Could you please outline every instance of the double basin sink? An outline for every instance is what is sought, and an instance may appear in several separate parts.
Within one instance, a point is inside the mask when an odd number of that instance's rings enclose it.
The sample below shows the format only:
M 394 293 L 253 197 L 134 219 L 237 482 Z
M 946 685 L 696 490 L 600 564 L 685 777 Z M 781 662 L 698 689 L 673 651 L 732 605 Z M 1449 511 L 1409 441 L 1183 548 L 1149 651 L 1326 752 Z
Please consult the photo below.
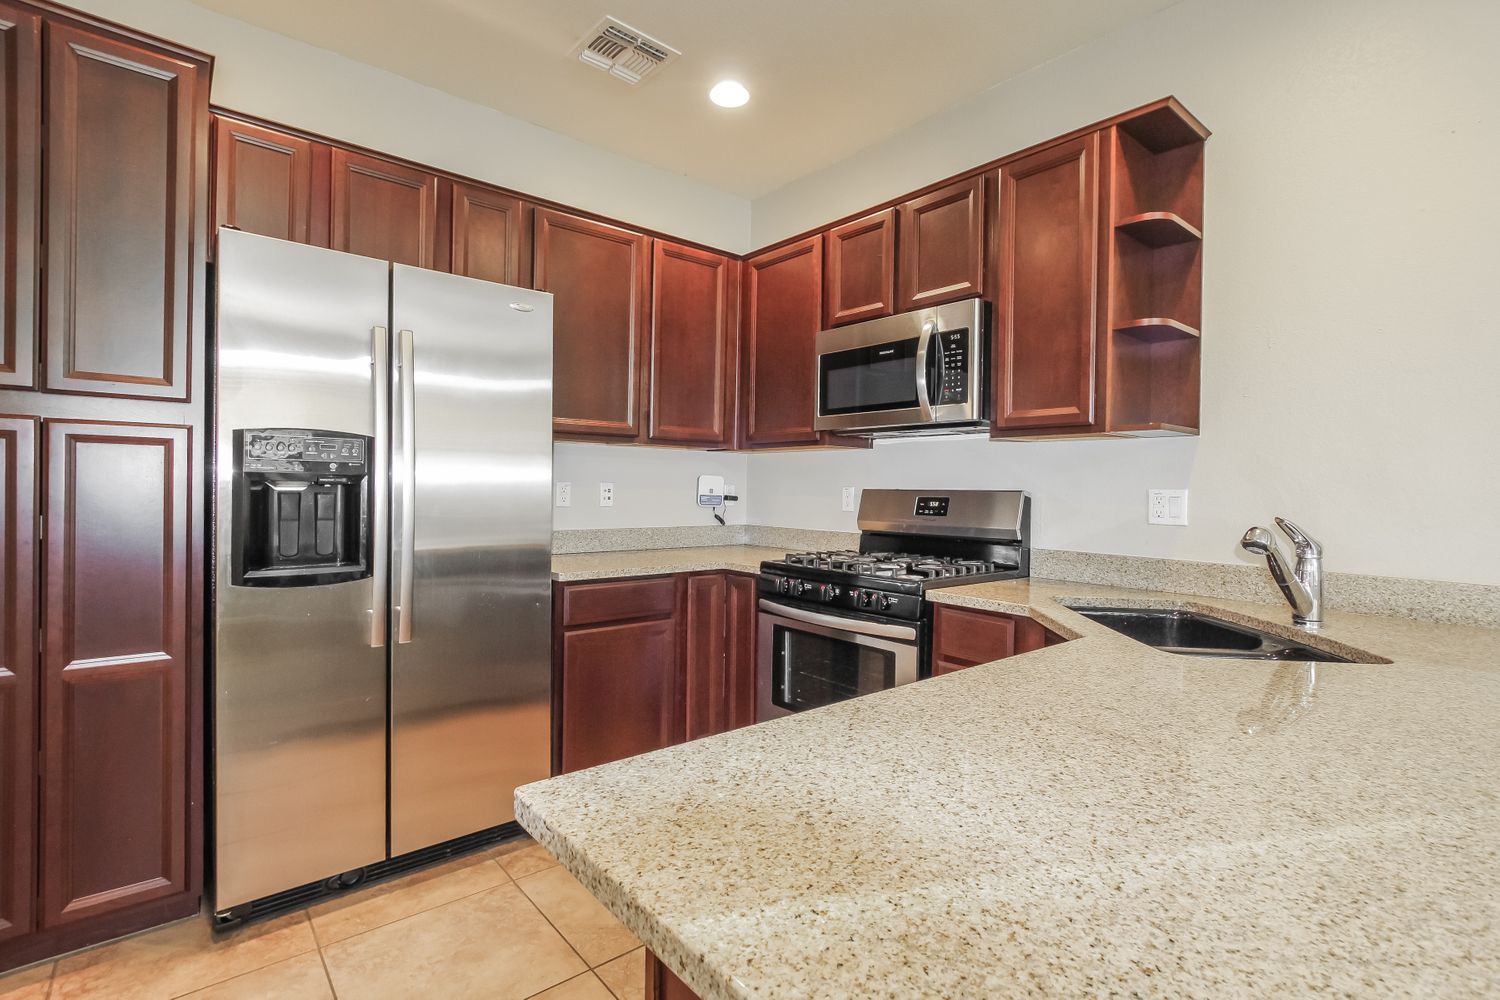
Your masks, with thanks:
M 1192 610 L 1087 606 L 1070 606 L 1071 610 L 1141 643 L 1164 651 L 1181 655 L 1279 661 L 1350 663 L 1357 661 L 1298 643 L 1294 640 L 1239 624 L 1233 624 Z

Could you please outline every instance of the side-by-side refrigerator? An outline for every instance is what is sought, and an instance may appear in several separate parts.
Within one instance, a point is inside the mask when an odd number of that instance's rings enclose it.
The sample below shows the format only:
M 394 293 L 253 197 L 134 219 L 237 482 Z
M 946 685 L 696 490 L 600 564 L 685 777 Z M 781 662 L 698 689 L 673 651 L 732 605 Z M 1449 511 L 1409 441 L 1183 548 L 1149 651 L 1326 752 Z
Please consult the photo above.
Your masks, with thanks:
M 448 850 L 513 822 L 513 789 L 550 771 L 550 631 L 552 298 L 543 293 L 225 230 L 218 245 L 214 532 L 213 745 L 214 909 L 222 922 L 266 912 Z

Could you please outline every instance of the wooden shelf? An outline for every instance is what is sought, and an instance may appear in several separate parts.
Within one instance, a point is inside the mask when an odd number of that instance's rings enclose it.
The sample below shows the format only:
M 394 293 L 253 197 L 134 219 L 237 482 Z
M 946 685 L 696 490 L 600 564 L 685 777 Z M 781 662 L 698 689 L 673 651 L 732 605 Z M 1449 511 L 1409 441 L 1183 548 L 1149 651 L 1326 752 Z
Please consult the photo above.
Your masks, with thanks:
M 1148 422 L 1140 424 L 1121 425 L 1110 428 L 1110 432 L 1116 436 L 1135 437 L 1155 437 L 1198 436 L 1199 428 L 1176 424 L 1161 422 Z
M 1163 152 L 1186 145 L 1203 142 L 1208 136 L 1208 129 L 1175 100 L 1171 99 L 1165 104 L 1151 111 L 1126 120 L 1120 123 L 1119 128 L 1129 134 L 1152 152 Z
M 1201 336 L 1200 331 L 1189 325 L 1170 318 L 1162 317 L 1153 317 L 1127 321 L 1114 326 L 1115 332 L 1127 332 L 1140 337 L 1157 340 L 1184 338 L 1197 338 Z
M 1125 233 L 1144 245 L 1152 247 L 1162 247 L 1192 242 L 1201 241 L 1203 233 L 1174 212 L 1147 212 L 1123 218 L 1115 225 L 1118 231 Z

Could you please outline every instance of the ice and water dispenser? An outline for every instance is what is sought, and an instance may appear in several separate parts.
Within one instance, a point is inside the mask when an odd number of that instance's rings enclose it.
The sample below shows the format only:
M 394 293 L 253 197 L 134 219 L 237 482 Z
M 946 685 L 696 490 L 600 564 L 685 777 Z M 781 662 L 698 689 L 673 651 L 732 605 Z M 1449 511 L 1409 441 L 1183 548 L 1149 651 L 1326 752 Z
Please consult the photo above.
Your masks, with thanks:
M 302 587 L 356 580 L 370 575 L 371 555 L 369 437 L 333 431 L 298 429 L 244 429 L 234 431 L 235 475 L 233 505 L 233 584 L 256 587 Z

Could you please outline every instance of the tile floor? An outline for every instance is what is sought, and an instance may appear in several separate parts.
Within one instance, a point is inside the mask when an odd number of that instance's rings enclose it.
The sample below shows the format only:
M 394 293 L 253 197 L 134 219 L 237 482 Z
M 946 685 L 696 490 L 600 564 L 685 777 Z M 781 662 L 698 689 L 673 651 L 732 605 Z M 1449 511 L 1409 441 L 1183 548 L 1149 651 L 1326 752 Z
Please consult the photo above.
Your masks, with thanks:
M 284 1000 L 405 1000 L 409 998 L 511 1000 L 636 1000 L 644 994 L 644 952 L 636 938 L 540 847 L 526 838 L 215 938 L 206 917 L 183 921 L 0 977 L 0 1000 Z

